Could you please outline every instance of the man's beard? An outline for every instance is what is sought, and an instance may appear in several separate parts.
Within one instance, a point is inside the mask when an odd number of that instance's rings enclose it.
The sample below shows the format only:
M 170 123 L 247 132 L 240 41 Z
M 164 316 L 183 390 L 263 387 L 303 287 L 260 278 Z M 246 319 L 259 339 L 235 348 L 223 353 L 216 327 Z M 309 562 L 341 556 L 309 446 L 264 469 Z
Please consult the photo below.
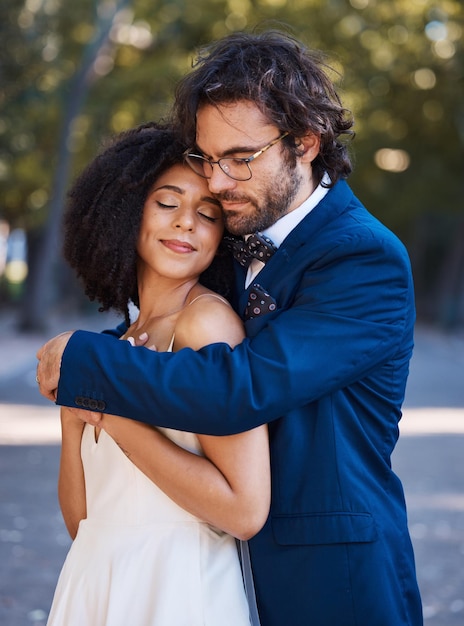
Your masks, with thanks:
M 215 195 L 219 201 L 237 201 L 249 202 L 255 209 L 250 213 L 244 214 L 232 211 L 225 212 L 224 216 L 226 227 L 232 234 L 244 235 L 267 229 L 288 212 L 291 204 L 298 192 L 302 183 L 302 178 L 295 168 L 285 163 L 280 173 L 278 181 L 274 180 L 270 185 L 259 202 L 252 201 L 247 195 L 236 195 L 232 192 L 226 192 Z

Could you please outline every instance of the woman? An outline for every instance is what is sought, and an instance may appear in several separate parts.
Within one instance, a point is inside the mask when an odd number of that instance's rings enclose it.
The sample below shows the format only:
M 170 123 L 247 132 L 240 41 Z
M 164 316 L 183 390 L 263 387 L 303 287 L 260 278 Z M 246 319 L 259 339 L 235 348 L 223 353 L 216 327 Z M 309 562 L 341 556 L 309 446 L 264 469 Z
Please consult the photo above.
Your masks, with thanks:
M 249 626 L 250 620 L 234 537 L 244 541 L 259 531 L 267 518 L 270 501 L 270 481 L 267 431 L 265 427 L 228 437 L 214 437 L 154 428 L 110 415 L 104 415 L 98 428 L 83 423 L 73 410 L 62 409 L 62 449 L 58 490 L 63 516 L 73 543 L 60 576 L 47 626 L 200 626 Z M 122 339 L 147 333 L 148 344 L 160 351 L 200 348 L 208 343 L 225 342 L 232 348 L 244 338 L 243 326 L 226 300 L 205 286 L 214 284 L 227 293 L 227 257 L 218 251 L 224 231 L 221 208 L 203 180 L 183 163 L 183 148 L 172 130 L 151 124 L 124 133 L 88 166 L 71 189 L 65 220 L 64 255 L 83 282 L 88 296 L 101 302 L 101 310 L 113 308 L 124 313 L 128 327 Z M 128 304 L 131 299 L 139 309 L 138 319 L 130 325 Z

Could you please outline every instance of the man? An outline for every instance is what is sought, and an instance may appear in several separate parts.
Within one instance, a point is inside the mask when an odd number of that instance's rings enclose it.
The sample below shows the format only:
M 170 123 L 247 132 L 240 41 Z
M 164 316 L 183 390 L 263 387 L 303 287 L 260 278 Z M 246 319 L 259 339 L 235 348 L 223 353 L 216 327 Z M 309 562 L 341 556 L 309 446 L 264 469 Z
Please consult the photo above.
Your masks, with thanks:
M 248 238 L 256 258 L 249 262 L 243 242 L 238 244 L 240 261 L 237 265 L 237 309 L 246 321 L 247 339 L 233 350 L 219 343 L 200 350 L 163 354 L 115 341 L 114 337 L 82 332 L 58 336 L 39 351 L 38 381 L 43 394 L 63 405 L 88 408 L 171 428 L 218 435 L 235 433 L 269 422 L 272 481 L 271 513 L 263 530 L 249 542 L 261 626 L 419 626 L 423 620 L 401 482 L 391 470 L 390 456 L 395 445 L 413 343 L 414 310 L 412 277 L 406 251 L 396 237 L 368 213 L 344 181 L 352 169 L 342 135 L 351 133 L 352 122 L 317 57 L 298 42 L 282 34 L 271 32 L 258 35 L 234 34 L 208 48 L 177 90 L 173 118 L 192 147 L 186 159 L 195 171 L 208 179 L 210 189 L 222 203 L 227 227 L 235 235 L 259 234 Z M 270 248 L 260 246 L 269 238 L 274 241 Z

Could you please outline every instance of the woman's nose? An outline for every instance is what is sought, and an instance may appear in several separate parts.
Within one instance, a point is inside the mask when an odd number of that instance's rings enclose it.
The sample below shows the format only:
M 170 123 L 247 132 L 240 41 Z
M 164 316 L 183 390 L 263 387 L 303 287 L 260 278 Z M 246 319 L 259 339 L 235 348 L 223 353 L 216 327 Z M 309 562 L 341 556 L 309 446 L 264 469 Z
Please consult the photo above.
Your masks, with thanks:
M 190 211 L 181 211 L 175 214 L 174 224 L 176 228 L 180 228 L 184 230 L 192 231 L 194 228 L 194 217 Z

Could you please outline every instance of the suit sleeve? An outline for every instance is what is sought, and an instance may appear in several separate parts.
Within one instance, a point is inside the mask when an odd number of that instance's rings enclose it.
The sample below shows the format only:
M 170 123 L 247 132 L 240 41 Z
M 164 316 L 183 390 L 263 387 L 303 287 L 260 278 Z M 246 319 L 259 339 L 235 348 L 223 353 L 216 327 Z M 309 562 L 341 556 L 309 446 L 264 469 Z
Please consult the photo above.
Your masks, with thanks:
M 359 239 L 351 237 L 340 241 L 300 273 L 299 285 L 291 301 L 274 315 L 253 338 L 248 338 L 233 349 L 224 344 L 206 346 L 197 352 L 187 349 L 174 353 L 156 353 L 144 348 L 134 348 L 114 337 L 79 331 L 72 336 L 63 356 L 57 403 L 76 407 L 75 397 L 82 396 L 105 402 L 105 411 L 155 425 L 199 433 L 222 435 L 244 431 L 274 420 L 298 408 L 359 380 L 392 358 L 408 342 L 412 343 L 412 329 L 414 322 L 413 288 L 407 253 L 394 237 L 379 241 L 376 237 Z

